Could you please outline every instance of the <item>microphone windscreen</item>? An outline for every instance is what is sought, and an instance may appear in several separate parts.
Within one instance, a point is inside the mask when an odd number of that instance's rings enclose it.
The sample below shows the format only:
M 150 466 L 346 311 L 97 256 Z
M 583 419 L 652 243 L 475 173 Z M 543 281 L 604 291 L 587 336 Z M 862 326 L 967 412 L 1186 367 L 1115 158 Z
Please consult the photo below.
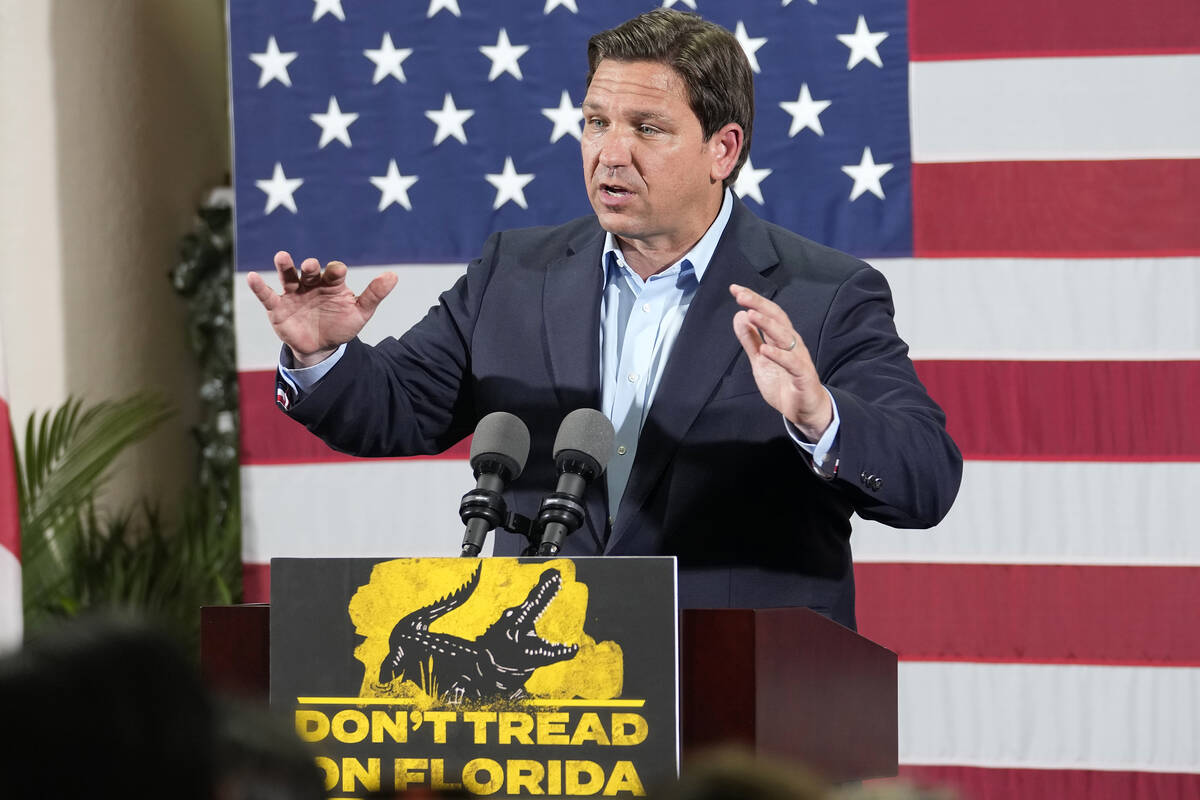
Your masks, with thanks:
M 609 419 L 601 412 L 594 409 L 582 408 L 571 412 L 564 419 L 560 426 L 555 440 L 553 453 L 556 460 L 563 451 L 576 451 L 586 455 L 595 460 L 602 472 L 613 453 L 615 431 Z
M 480 420 L 474 433 L 470 448 L 470 464 L 475 469 L 479 462 L 487 458 L 502 461 L 512 473 L 511 479 L 515 480 L 522 472 L 528 457 L 530 446 L 530 434 L 527 427 L 521 419 L 508 412 L 493 412 Z

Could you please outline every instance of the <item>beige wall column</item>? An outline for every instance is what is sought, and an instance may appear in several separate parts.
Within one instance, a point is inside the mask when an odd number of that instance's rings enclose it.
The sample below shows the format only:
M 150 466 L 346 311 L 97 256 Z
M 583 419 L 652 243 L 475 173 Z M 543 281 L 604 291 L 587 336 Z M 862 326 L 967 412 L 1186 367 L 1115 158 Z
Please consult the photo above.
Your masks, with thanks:
M 8 399 L 17 431 L 32 410 L 48 408 L 66 396 L 61 243 L 59 216 L 57 148 L 53 66 L 50 45 L 50 0 L 30 0 L 22 3 L 0 3 L 0 315 L 6 354 Z
M 209 188 L 226 180 L 229 162 L 223 3 L 219 0 L 28 0 L 4 4 L 0 14 L 0 171 L 5 196 L 0 206 L 0 264 L 10 392 L 18 425 L 32 409 L 47 409 L 72 394 L 94 401 L 122 396 L 139 389 L 158 389 L 181 413 L 127 460 L 110 497 L 118 502 L 143 493 L 169 501 L 191 477 L 194 451 L 187 429 L 195 413 L 196 374 L 186 340 L 183 303 L 170 288 L 167 272 L 177 259 L 177 241 L 190 227 L 194 209 Z

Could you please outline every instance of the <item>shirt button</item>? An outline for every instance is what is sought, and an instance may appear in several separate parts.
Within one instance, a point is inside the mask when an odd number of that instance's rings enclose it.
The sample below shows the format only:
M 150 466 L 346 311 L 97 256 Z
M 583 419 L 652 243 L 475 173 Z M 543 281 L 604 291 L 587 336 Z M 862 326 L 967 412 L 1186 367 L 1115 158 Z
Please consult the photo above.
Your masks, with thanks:
M 623 445 L 618 446 L 616 451 L 618 455 L 625 455 L 627 452 L 627 448 Z
M 628 373 L 627 380 L 631 383 L 636 383 L 639 377 L 637 373 Z
M 642 306 L 642 311 L 648 313 L 651 309 L 651 304 L 647 303 Z

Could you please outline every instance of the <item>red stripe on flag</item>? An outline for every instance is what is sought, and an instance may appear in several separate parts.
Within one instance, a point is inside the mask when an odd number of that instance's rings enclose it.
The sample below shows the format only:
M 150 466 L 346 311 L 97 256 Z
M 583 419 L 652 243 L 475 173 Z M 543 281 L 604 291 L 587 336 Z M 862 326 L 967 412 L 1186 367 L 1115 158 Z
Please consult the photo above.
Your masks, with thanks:
M 901 765 L 898 773 L 902 779 L 924 786 L 951 787 L 960 800 L 1013 800 L 1017 798 L 1054 798 L 1058 800 L 1193 800 L 1200 796 L 1200 775 L 1189 773 L 1168 773 L 1050 769 L 1005 769 L 947 766 Z M 870 781 L 875 786 L 886 781 Z
M 1098 257 L 1171 256 L 1200 254 L 1200 194 L 1193 189 L 1200 184 L 1200 159 L 1146 159 L 1123 161 L 1046 161 L 913 164 L 914 254 L 919 257 Z
M 243 562 L 243 603 L 270 603 L 270 564 Z
M 1200 461 L 1200 420 L 1194 412 L 1200 392 L 1200 361 L 944 361 L 917 361 L 917 372 L 933 398 L 947 411 L 949 431 L 967 459 L 1006 460 Z
M 1179 621 L 1188 619 L 1200 590 L 1200 568 L 995 565 L 866 564 L 856 564 L 858 630 L 862 635 L 896 652 L 902 660 L 1083 664 L 1138 666 L 1200 666 L 1200 631 Z M 244 602 L 270 602 L 270 565 L 246 562 L 243 566 Z
M 1138 461 L 1200 461 L 1200 417 L 1190 412 L 1195 397 L 1200 397 L 1200 361 L 944 361 L 917 361 L 917 371 L 930 392 L 948 413 L 948 428 L 965 456 L 974 460 Z M 246 372 L 239 375 L 242 398 L 242 463 L 249 465 L 346 462 L 360 459 L 334 451 L 280 411 L 272 401 L 273 372 Z M 468 459 L 470 441 L 465 441 L 435 458 Z
M 17 484 L 14 462 L 14 449 L 9 421 L 9 408 L 4 398 L 0 396 L 0 546 L 7 549 L 20 559 L 20 532 Z
M 240 396 L 242 465 L 277 465 L 282 464 L 347 462 L 364 460 L 334 450 L 298 423 L 285 415 L 275 404 L 275 373 L 271 371 L 248 371 L 239 373 L 238 378 Z M 419 458 L 444 459 L 469 459 L 469 437 L 441 454 Z
M 1194 0 L 1087 0 L 994 0 L 988 3 L 964 3 L 960 0 L 911 0 L 909 40 L 910 60 L 940 60 L 1042 56 L 1115 55 L 1200 52 L 1200 13 Z
M 895 652 L 904 660 L 1063 663 L 1146 666 L 1200 666 L 1200 629 L 1179 622 L 1188 619 L 1200 590 L 1200 568 L 995 565 L 865 564 L 856 564 L 858 632 Z M 269 602 L 269 564 L 244 563 L 244 602 Z
M 1196 598 L 1200 596 L 1200 567 L 1016 565 L 859 563 L 855 565 L 859 633 L 894 651 L 904 660 L 1069 663 L 1116 665 L 1200 666 L 1200 626 L 1183 622 L 1194 618 Z

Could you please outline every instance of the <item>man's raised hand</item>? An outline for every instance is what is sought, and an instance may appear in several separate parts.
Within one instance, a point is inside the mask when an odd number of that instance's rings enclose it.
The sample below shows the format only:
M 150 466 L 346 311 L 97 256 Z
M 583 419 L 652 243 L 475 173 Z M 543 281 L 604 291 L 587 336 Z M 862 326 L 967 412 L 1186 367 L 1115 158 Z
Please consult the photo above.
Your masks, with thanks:
M 311 366 L 324 360 L 340 346 L 357 336 L 379 304 L 396 285 L 398 278 L 393 272 L 387 272 L 374 278 L 362 293 L 356 296 L 345 282 L 347 267 L 339 261 L 332 261 L 323 269 L 315 258 L 306 259 L 297 270 L 289 253 L 281 251 L 274 256 L 274 264 L 283 289 L 282 294 L 276 294 L 259 274 L 252 272 L 247 275 L 248 285 L 262 304 L 277 335 L 291 350 L 298 367 Z
M 822 385 L 808 350 L 785 312 L 780 306 L 745 287 L 731 284 L 730 292 L 742 309 L 734 315 L 733 329 L 749 359 L 757 386 L 765 401 L 791 421 L 810 442 L 817 442 L 833 420 L 833 407 L 829 394 Z

